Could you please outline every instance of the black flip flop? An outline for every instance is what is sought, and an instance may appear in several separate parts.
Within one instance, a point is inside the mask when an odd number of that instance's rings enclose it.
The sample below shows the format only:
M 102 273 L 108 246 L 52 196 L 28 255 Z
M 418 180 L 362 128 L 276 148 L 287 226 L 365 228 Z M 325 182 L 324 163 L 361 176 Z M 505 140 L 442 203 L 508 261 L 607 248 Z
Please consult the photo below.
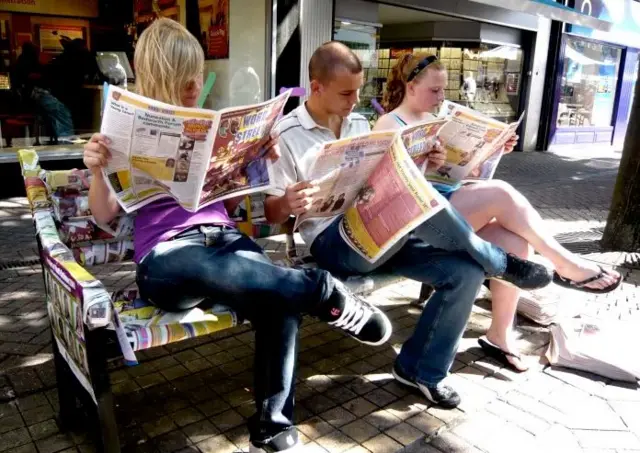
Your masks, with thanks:
M 512 357 L 522 361 L 522 357 L 520 355 L 504 350 L 493 344 L 484 338 L 479 338 L 478 343 L 485 353 L 513 371 L 520 373 L 527 371 L 528 370 L 522 370 L 518 368 L 512 363 L 508 359 L 508 357 Z
M 598 265 L 600 272 L 595 276 L 587 279 L 580 282 L 576 282 L 572 280 L 564 278 L 554 271 L 553 280 L 555 284 L 570 289 L 596 294 L 604 294 L 613 291 L 619 287 L 623 280 L 622 274 L 614 283 L 606 287 L 597 289 L 584 286 L 602 278 L 607 275 L 608 275 L 605 269 Z

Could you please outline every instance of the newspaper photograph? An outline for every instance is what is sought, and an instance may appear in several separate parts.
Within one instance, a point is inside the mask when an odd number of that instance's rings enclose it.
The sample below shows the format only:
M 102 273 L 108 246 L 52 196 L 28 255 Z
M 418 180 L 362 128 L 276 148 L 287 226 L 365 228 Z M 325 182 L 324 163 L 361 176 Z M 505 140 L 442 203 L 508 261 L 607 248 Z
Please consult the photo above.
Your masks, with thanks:
M 220 117 L 219 124 L 213 145 L 213 149 L 202 187 L 199 204 L 204 205 L 216 200 L 248 194 L 266 190 L 271 186 L 272 172 L 271 161 L 263 157 L 267 151 L 264 146 L 269 139 L 271 130 L 281 114 L 288 99 L 288 94 L 278 97 L 258 107 L 241 108 L 223 112 Z
M 401 136 L 406 149 L 416 165 L 423 173 L 425 172 L 429 154 L 438 138 L 438 134 L 440 130 L 448 121 L 447 119 L 438 119 L 403 128 L 401 132 Z
M 447 202 L 431 185 L 424 177 L 422 172 L 416 165 L 404 146 L 399 136 L 380 161 L 359 192 L 353 205 L 349 207 L 340 225 L 341 236 L 353 249 L 370 262 L 375 262 L 397 242 L 430 217 L 440 211 Z
M 122 209 L 129 213 L 161 197 L 172 197 L 185 209 L 193 212 L 213 202 L 240 195 L 265 190 L 270 187 L 270 165 L 264 157 L 263 145 L 268 141 L 274 123 L 280 115 L 289 95 L 289 91 L 263 104 L 226 109 L 219 112 L 196 108 L 176 107 L 134 94 L 109 85 L 100 132 L 109 139 L 108 146 L 112 156 L 103 172 Z
M 456 185 L 464 181 L 483 180 L 491 179 L 502 156 L 504 146 L 515 132 L 523 119 L 524 113 L 517 122 L 506 124 L 493 119 L 471 109 L 449 101 L 445 101 L 440 112 L 440 116 L 448 120 L 438 131 L 438 137 L 447 154 L 446 164 L 436 170 L 428 172 L 426 176 L 429 181 L 447 185 Z
M 312 195 L 312 208 L 306 213 L 297 218 L 295 228 L 308 219 L 315 218 L 331 217 L 345 212 L 349 206 L 353 204 L 356 197 L 369 176 L 374 170 L 397 137 L 397 133 L 392 131 L 370 133 L 326 143 L 322 148 L 309 172 L 310 178 L 319 188 L 318 192 Z

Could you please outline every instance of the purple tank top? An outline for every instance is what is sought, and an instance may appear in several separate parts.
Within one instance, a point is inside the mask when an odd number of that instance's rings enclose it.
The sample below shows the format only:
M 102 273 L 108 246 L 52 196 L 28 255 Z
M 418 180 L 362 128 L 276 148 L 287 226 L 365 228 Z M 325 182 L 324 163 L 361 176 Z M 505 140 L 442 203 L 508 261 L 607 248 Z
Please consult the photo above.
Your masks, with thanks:
M 235 226 L 234 222 L 230 219 L 223 202 L 214 203 L 194 213 L 185 210 L 174 200 L 170 198 L 163 198 L 143 207 L 139 210 L 135 219 L 134 252 L 134 260 L 137 264 L 159 242 L 165 241 L 194 226 L 206 225 Z

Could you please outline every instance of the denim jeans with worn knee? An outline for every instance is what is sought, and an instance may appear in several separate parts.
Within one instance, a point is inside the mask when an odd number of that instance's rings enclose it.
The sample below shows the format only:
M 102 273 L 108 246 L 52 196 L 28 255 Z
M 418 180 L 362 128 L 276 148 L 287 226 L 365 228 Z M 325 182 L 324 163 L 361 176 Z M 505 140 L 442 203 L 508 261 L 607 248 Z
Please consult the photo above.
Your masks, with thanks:
M 298 345 L 298 332 L 301 314 L 308 313 L 313 314 L 330 297 L 334 286 L 333 279 L 328 272 L 320 270 L 297 270 L 274 265 L 257 244 L 234 228 L 193 228 L 171 240 L 157 244 L 138 264 L 137 281 L 142 297 L 164 310 L 173 311 L 189 309 L 201 304 L 204 298 L 211 302 L 227 305 L 241 316 L 251 321 L 256 331 L 255 368 L 255 396 L 257 413 L 249 421 L 251 440 L 265 440 L 293 425 L 293 413 L 295 386 L 294 372 Z
M 314 240 L 310 250 L 319 266 L 343 277 L 368 273 L 378 270 L 391 273 L 432 285 L 436 290 L 423 311 L 412 336 L 403 346 L 396 364 L 408 375 L 414 377 L 417 382 L 431 386 L 438 384 L 446 376 L 455 357 L 457 347 L 466 325 L 476 296 L 485 276 L 485 270 L 466 253 L 439 249 L 428 244 L 414 233 L 399 242 L 375 263 L 369 263 L 345 243 L 339 232 L 340 217 Z
M 449 251 L 466 252 L 482 267 L 488 277 L 492 277 L 502 275 L 506 269 L 506 252 L 499 247 L 477 236 L 473 229 L 460 213 L 447 202 L 445 208 L 422 224 L 414 230 L 414 235 L 433 247 Z

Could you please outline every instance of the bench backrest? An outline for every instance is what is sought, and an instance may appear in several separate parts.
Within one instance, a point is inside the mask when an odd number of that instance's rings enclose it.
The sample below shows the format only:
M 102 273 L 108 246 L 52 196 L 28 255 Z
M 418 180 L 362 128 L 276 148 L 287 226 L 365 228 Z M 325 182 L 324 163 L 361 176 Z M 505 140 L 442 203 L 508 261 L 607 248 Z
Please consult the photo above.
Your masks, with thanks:
M 90 182 L 90 173 L 86 170 L 46 171 L 40 167 L 37 154 L 33 149 L 18 150 L 18 156 L 24 178 L 27 197 L 32 211 L 45 279 L 48 291 L 55 291 L 59 285 L 76 298 L 69 303 L 76 304 L 80 319 L 93 327 L 105 326 L 110 323 L 111 301 L 110 295 L 99 280 L 92 276 L 85 268 L 91 265 L 130 260 L 133 256 L 133 215 L 122 215 L 108 225 L 98 225 L 93 221 L 88 205 L 88 190 Z M 262 196 L 245 197 L 233 216 L 244 233 L 255 238 L 262 238 L 278 234 L 286 234 L 286 256 L 292 260 L 297 256 L 293 235 L 292 222 L 279 226 L 268 225 L 263 219 Z

